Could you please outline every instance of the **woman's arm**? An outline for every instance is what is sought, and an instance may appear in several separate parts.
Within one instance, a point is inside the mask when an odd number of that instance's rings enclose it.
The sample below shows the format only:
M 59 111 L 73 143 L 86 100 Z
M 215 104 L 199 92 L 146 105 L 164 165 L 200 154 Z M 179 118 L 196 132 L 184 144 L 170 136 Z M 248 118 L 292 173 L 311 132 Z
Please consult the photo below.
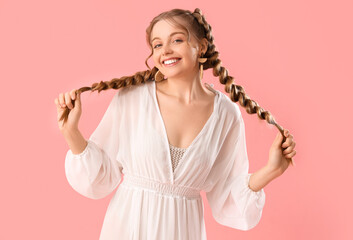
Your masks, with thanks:
M 257 192 L 273 180 L 283 174 L 286 169 L 288 168 L 291 158 L 296 154 L 296 150 L 294 150 L 296 143 L 293 139 L 293 137 L 288 130 L 283 130 L 286 137 L 286 141 L 282 144 L 283 138 L 282 133 L 278 133 L 270 149 L 269 158 L 267 165 L 256 172 L 252 174 L 249 180 L 249 186 L 253 191 Z M 285 148 L 285 150 L 282 149 Z
M 260 190 L 266 186 L 269 183 L 276 178 L 282 174 L 277 170 L 274 170 L 269 167 L 266 164 L 266 166 L 253 173 L 250 177 L 249 184 L 249 188 L 256 192 Z

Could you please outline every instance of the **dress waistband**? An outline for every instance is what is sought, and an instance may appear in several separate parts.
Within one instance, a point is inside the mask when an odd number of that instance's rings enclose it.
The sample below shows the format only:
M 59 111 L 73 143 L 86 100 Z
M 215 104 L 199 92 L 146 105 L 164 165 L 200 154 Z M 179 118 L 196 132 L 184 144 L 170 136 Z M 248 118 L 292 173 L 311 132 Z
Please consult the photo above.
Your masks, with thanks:
M 165 195 L 168 195 L 172 197 L 200 198 L 201 197 L 200 192 L 199 190 L 192 188 L 178 185 L 174 185 L 170 183 L 162 183 L 155 180 L 153 180 L 129 174 L 125 174 L 123 180 L 123 181 L 120 186 L 131 187 L 148 190 L 157 193 Z

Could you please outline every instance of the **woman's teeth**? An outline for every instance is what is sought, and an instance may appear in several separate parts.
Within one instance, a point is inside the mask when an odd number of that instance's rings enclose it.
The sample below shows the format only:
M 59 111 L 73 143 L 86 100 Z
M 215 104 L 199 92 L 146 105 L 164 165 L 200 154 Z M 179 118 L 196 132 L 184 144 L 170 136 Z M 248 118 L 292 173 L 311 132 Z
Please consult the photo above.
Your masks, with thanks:
M 180 60 L 181 59 L 170 59 L 172 60 L 168 60 L 164 61 L 164 64 L 168 65 L 176 62 Z

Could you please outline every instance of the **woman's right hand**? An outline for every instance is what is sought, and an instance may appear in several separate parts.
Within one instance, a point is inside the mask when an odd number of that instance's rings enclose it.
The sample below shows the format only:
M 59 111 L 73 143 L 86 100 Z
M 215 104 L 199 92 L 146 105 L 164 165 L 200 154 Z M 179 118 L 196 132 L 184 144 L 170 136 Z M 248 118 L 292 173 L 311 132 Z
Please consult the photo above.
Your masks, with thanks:
M 76 94 L 76 89 L 74 89 L 69 92 L 59 94 L 59 97 L 54 99 L 57 109 L 57 119 L 60 131 L 62 132 L 67 130 L 70 131 L 78 129 L 78 125 L 80 117 L 82 112 L 80 94 Z M 67 121 L 63 127 L 63 120 L 60 121 L 60 118 L 66 108 L 69 108 L 70 110 Z M 74 105 L 72 104 L 71 100 L 74 100 Z

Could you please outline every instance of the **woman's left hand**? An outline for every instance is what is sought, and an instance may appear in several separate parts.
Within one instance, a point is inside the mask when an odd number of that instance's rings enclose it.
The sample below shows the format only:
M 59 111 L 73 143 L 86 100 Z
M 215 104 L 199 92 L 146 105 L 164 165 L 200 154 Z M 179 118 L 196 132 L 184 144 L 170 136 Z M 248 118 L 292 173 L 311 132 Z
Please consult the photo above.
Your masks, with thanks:
M 279 131 L 270 149 L 269 154 L 269 160 L 267 164 L 267 168 L 268 167 L 273 171 L 279 172 L 281 175 L 287 169 L 290 163 L 290 159 L 294 157 L 296 153 L 296 151 L 294 150 L 296 143 L 293 139 L 293 137 L 289 132 L 288 130 L 284 130 L 284 133 L 286 137 L 286 141 L 282 144 L 283 138 L 282 134 Z

